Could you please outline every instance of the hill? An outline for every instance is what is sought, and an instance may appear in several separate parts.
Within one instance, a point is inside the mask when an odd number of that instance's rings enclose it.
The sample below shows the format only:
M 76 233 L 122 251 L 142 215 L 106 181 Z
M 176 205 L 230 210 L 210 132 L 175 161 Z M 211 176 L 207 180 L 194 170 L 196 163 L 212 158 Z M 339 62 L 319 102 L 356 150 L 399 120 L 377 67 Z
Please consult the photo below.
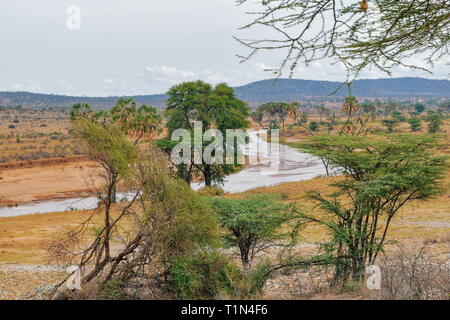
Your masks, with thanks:
M 235 88 L 236 96 L 252 105 L 270 101 L 283 101 L 288 102 L 328 96 L 341 86 L 340 82 L 291 79 L 270 79 L 255 82 Z M 389 98 L 450 98 L 450 80 L 436 80 L 420 78 L 390 78 L 388 79 L 368 79 L 358 80 L 353 83 L 352 92 L 356 97 Z M 69 107 L 78 102 L 88 103 L 95 108 L 110 108 L 119 97 L 82 97 L 47 94 L 41 94 L 26 92 L 0 92 L 0 106 L 20 106 L 32 108 L 55 107 Z M 149 95 L 129 96 L 141 104 L 153 105 L 161 108 L 165 106 L 166 95 L 161 94 L 157 95 Z M 347 95 L 347 88 L 343 87 L 335 93 L 334 97 L 341 97 Z
M 338 82 L 289 79 L 279 79 L 277 80 L 265 80 L 251 83 L 244 86 L 235 88 L 237 96 L 246 101 L 256 101 L 260 102 L 269 101 L 294 101 L 306 97 L 323 97 L 332 93 L 342 85 Z M 391 79 L 375 79 L 357 80 L 352 85 L 352 94 L 358 97 L 401 98 L 432 98 L 450 97 L 450 81 L 446 80 L 435 80 L 420 78 L 393 78 Z M 333 95 L 340 97 L 347 95 L 348 91 L 346 85 Z

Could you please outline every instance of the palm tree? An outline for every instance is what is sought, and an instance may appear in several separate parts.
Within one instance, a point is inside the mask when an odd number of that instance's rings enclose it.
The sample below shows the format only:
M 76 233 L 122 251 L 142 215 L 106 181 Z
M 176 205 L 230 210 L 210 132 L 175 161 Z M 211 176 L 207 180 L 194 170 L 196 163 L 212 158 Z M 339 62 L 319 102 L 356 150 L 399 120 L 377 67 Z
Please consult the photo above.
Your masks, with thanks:
M 134 117 L 129 125 L 128 129 L 128 133 L 130 136 L 135 138 L 134 144 L 140 143 L 138 142 L 143 138 L 153 138 L 162 131 L 161 124 L 161 116 L 157 112 L 156 108 L 143 105 L 141 105 L 134 114 Z
M 120 98 L 117 102 L 115 106 L 111 109 L 111 113 L 113 122 L 119 126 L 127 135 L 136 115 L 137 111 L 137 106 L 135 101 L 131 98 Z
M 83 103 L 78 103 L 74 105 L 73 106 L 70 114 L 71 116 L 71 120 L 84 119 L 89 119 L 93 117 L 94 116 L 94 112 L 90 106 L 89 104 Z

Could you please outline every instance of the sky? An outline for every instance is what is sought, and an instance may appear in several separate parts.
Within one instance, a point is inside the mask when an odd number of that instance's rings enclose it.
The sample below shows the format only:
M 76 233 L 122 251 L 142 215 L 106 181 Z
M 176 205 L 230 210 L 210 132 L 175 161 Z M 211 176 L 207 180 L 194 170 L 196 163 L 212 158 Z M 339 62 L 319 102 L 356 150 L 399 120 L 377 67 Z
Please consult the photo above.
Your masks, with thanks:
M 72 0 L 0 0 L 0 91 L 24 91 L 70 95 L 101 96 L 156 94 L 165 92 L 173 85 L 180 82 L 200 79 L 213 83 L 225 82 L 233 86 L 274 77 L 267 70 L 278 66 L 282 57 L 280 53 L 274 52 L 258 54 L 244 64 L 237 56 L 248 52 L 232 36 L 244 37 L 250 35 L 238 29 L 252 20 L 245 12 L 257 8 L 256 0 L 245 6 L 237 6 L 235 0 Z M 302 66 L 295 72 L 294 77 L 303 79 L 340 81 L 345 79 L 345 70 L 324 61 L 307 67 Z M 434 68 L 432 75 L 402 68 L 395 70 L 393 76 L 420 76 L 439 79 L 448 79 L 448 69 L 443 68 L 442 63 Z M 388 76 L 375 70 L 369 70 L 360 76 L 366 78 L 379 78 Z M 252 31 L 251 37 L 264 37 L 262 30 Z

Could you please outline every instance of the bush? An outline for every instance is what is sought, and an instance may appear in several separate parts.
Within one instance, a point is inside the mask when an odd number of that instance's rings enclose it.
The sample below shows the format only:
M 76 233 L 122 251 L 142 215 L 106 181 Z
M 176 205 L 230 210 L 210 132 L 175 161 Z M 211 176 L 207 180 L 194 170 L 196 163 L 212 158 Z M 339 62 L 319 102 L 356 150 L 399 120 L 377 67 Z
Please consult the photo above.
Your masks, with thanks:
M 440 126 L 441 126 L 443 122 L 442 117 L 438 114 L 430 114 L 427 119 L 428 123 L 428 132 L 431 133 L 436 133 L 440 130 Z
M 178 299 L 206 299 L 217 298 L 220 293 L 224 292 L 232 294 L 231 285 L 228 274 L 237 272 L 233 266 L 222 256 L 216 253 L 204 253 L 197 254 L 192 257 L 182 256 L 176 257 L 173 261 L 170 271 L 173 289 L 174 289 Z
M 396 119 L 385 119 L 383 120 L 382 121 L 383 125 L 387 127 L 388 131 L 389 132 L 393 132 L 395 128 L 399 126 L 399 121 Z
M 410 126 L 412 131 L 414 132 L 420 129 L 421 125 L 421 119 L 417 118 L 411 118 L 407 120 Z
M 319 127 L 319 123 L 316 121 L 311 121 L 309 125 L 309 129 L 314 132 L 317 131 L 318 131 Z
M 406 120 L 405 116 L 400 112 L 396 111 L 391 114 L 392 118 L 400 122 L 405 122 Z
M 424 245 L 421 249 L 408 250 L 400 246 L 391 257 L 383 256 L 380 262 L 380 266 L 382 274 L 382 283 L 381 290 L 379 294 L 381 299 L 396 300 L 448 300 L 450 289 L 450 261 L 448 257 L 439 258 Z
M 265 263 L 258 265 L 252 273 L 245 274 L 225 257 L 217 253 L 200 253 L 191 257 L 185 256 L 180 256 L 175 258 L 169 270 L 171 278 L 172 287 L 178 299 L 245 299 L 252 298 L 261 293 L 262 289 L 266 282 L 268 273 L 269 264 Z
M 225 194 L 224 190 L 219 187 L 213 186 L 208 186 L 210 187 L 205 187 L 199 190 L 198 193 L 199 195 L 204 196 L 211 197 L 218 196 L 222 196 Z
M 287 205 L 275 200 L 272 196 L 266 195 L 258 195 L 241 199 L 232 199 L 223 197 L 210 199 L 213 208 L 217 210 L 222 226 L 226 231 L 224 238 L 226 247 L 235 247 L 239 248 L 243 266 L 245 270 L 249 270 L 253 259 L 258 253 L 274 245 L 286 236 L 279 230 L 282 225 L 291 221 L 293 217 Z
M 125 297 L 124 284 L 122 281 L 113 279 L 104 283 L 101 288 L 100 293 L 100 298 L 104 300 L 123 300 Z

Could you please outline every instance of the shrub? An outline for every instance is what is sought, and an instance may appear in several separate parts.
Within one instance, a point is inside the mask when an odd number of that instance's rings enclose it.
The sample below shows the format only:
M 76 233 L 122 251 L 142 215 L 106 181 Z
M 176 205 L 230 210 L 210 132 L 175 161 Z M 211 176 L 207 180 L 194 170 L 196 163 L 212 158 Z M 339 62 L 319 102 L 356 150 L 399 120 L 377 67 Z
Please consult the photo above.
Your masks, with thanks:
M 441 126 L 443 122 L 442 117 L 438 114 L 431 114 L 427 117 L 428 125 L 428 132 L 431 133 L 436 133 L 440 130 L 440 126 Z
M 287 205 L 275 200 L 272 196 L 266 195 L 258 195 L 241 199 L 232 199 L 223 197 L 210 199 L 213 208 L 217 210 L 222 226 L 226 231 L 224 238 L 226 247 L 235 247 L 239 248 L 243 266 L 245 270 L 249 270 L 253 259 L 258 253 L 274 245 L 286 236 L 279 230 L 282 225 L 292 220 L 293 217 Z
M 448 300 L 450 289 L 450 271 L 449 264 L 450 262 L 448 257 L 439 257 L 425 245 L 418 249 L 408 250 L 401 246 L 389 257 L 383 256 L 380 262 L 380 266 L 382 274 L 382 283 L 381 290 L 379 294 L 381 299 L 396 300 Z
M 314 132 L 317 131 L 318 131 L 319 127 L 319 123 L 316 121 L 311 121 L 309 125 L 309 129 Z
M 123 300 L 125 297 L 124 285 L 123 281 L 113 279 L 104 283 L 101 288 L 100 293 L 100 298 L 104 300 Z
M 203 252 L 190 257 L 186 256 L 179 256 L 174 259 L 169 270 L 172 287 L 178 299 L 248 299 L 260 294 L 267 279 L 269 264 L 265 263 L 258 265 L 253 272 L 245 274 L 225 257 L 215 252 L 211 253 L 207 253 Z
M 208 186 L 210 187 L 205 187 L 199 190 L 198 193 L 199 195 L 204 196 L 212 197 L 215 196 L 222 196 L 226 193 L 221 188 L 213 186 Z
M 393 132 L 395 128 L 399 126 L 399 121 L 396 119 L 385 119 L 383 120 L 382 121 L 383 125 L 387 127 L 388 131 L 389 132 Z
M 407 120 L 410 126 L 412 131 L 414 132 L 420 129 L 422 121 L 418 118 L 411 118 Z
M 222 256 L 216 253 L 201 253 L 191 257 L 185 256 L 175 257 L 169 270 L 172 282 L 172 286 L 176 293 L 178 299 L 207 299 L 216 298 L 220 293 L 224 291 L 228 293 L 232 292 L 228 274 L 236 272 L 233 266 Z
M 399 122 L 405 122 L 406 120 L 405 116 L 400 112 L 396 111 L 391 114 L 392 118 L 398 121 Z

